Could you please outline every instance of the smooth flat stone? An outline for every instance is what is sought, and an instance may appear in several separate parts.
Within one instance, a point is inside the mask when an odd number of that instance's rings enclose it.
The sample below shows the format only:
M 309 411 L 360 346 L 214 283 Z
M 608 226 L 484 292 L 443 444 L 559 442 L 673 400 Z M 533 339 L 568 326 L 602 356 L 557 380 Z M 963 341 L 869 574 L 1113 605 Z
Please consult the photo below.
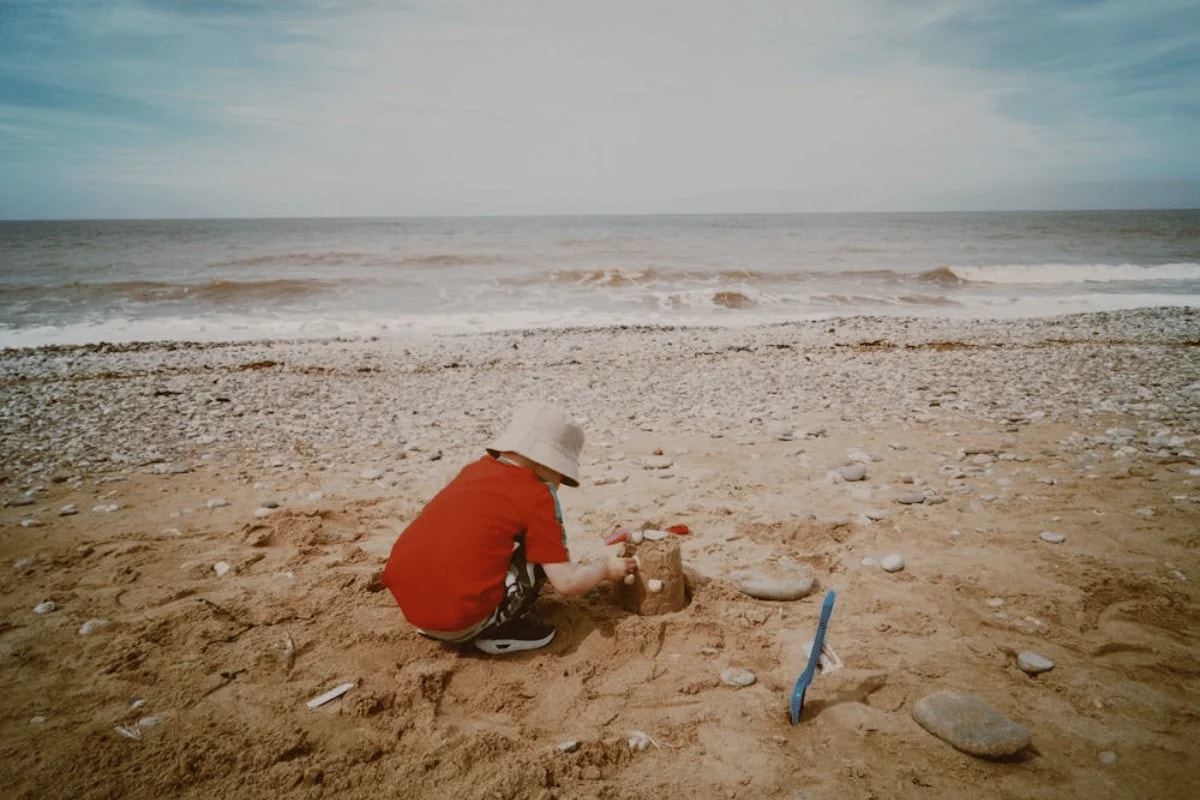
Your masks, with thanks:
M 1065 536 L 1062 534 L 1045 531 L 1038 534 L 1042 540 L 1052 544 L 1059 544 L 1065 542 Z
M 751 672 L 747 670 L 738 668 L 727 668 L 721 672 L 721 681 L 727 685 L 740 688 L 752 685 L 756 682 L 756 676 Z
M 1030 652 L 1023 652 L 1018 655 L 1018 665 L 1021 670 L 1029 674 L 1034 675 L 1054 669 L 1054 662 L 1047 658 L 1036 653 Z
M 957 749 L 972 755 L 988 758 L 1002 758 L 1014 755 L 1028 746 L 1032 740 L 1029 729 L 1013 722 L 975 696 L 967 693 L 950 690 L 938 690 L 918 700 L 912 712 L 913 719 L 931 734 L 947 742 Z
M 897 553 L 891 553 L 880 560 L 880 565 L 886 572 L 897 572 L 904 569 L 905 565 L 905 561 L 901 555 Z
M 839 469 L 839 473 L 842 479 L 847 482 L 855 482 L 864 480 L 867 474 L 867 465 L 858 463 L 844 466 Z
M 815 579 L 812 569 L 808 565 L 795 563 L 769 564 L 764 566 L 739 570 L 732 573 L 731 578 L 735 586 L 744 593 L 757 599 L 786 601 L 802 598 L 812 592 Z
M 905 504 L 921 504 L 926 502 L 926 496 L 922 493 L 913 492 L 902 494 L 896 498 L 898 503 Z

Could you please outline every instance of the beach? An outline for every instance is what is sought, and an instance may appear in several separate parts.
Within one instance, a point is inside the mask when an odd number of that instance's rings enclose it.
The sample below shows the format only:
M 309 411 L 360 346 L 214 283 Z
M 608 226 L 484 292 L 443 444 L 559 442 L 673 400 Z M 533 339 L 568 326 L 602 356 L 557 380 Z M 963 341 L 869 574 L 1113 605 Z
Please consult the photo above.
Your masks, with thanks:
M 420 797 L 425 798 L 863 798 L 1200 797 L 1196 742 L 1200 736 L 1200 311 L 1177 307 L 1002 320 L 864 315 L 742 327 L 627 326 L 283 341 L 118 343 L 7 349 L 0 353 L 0 529 L 1 781 L 12 798 Z M 688 526 L 677 536 L 688 581 L 688 606 L 670 614 L 639 616 L 619 607 L 608 584 L 578 599 L 544 594 L 537 609 L 558 631 L 548 648 L 501 658 L 447 647 L 416 635 L 377 578 L 394 540 L 430 498 L 501 431 L 518 401 L 539 398 L 565 405 L 586 429 L 581 487 L 560 491 L 571 556 L 599 559 L 614 528 Z M 1031 734 L 1031 744 L 1010 758 L 978 758 L 928 733 L 911 715 L 918 700 L 943 688 L 971 693 Z M 838 593 L 827 640 L 845 666 L 813 680 L 799 724 L 790 724 L 787 705 L 827 590 Z M 739 569 L 793 561 L 810 566 L 816 589 L 797 601 L 766 601 L 743 594 L 731 578 Z M 1054 668 L 1034 675 L 1017 666 L 1024 652 L 1049 658 Z M 724 684 L 729 667 L 754 673 L 751 686 Z M 346 693 L 312 709 L 308 701 L 349 682 Z M 628 745 L 634 730 L 654 739 L 645 751 Z M 878 562 L 895 553 L 905 565 L 889 573 Z

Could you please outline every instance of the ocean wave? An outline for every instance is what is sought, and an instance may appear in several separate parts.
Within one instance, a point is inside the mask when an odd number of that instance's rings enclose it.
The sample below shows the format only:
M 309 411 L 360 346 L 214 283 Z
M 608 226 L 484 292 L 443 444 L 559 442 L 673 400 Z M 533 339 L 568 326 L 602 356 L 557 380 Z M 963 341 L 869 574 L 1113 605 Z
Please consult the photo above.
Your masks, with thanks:
M 350 251 L 274 253 L 251 256 L 215 262 L 212 266 L 223 267 L 269 266 L 284 264 L 310 266 L 338 266 L 348 263 L 356 263 L 376 257 L 370 254 Z
M 1152 266 L 1144 266 L 1133 264 L 1059 264 L 1051 263 L 1024 265 L 1020 264 L 1010 264 L 986 266 L 956 266 L 944 269 L 946 273 L 967 282 L 998 284 L 1060 284 L 1095 283 L 1200 281 L 1200 263 L 1183 262 Z
M 742 282 L 778 281 L 785 277 L 755 270 L 729 269 L 707 271 L 647 266 L 639 267 L 579 268 L 556 269 L 544 274 L 530 274 L 500 278 L 499 283 L 522 286 L 549 283 L 557 285 L 605 288 L 621 288 L 643 286 L 676 285 L 693 283 L 714 284 Z
M 151 281 L 77 282 L 48 286 L 0 286 L 0 293 L 32 299 L 40 297 L 83 302 L 130 301 L 140 303 L 156 303 L 188 300 L 215 303 L 237 302 L 243 300 L 259 300 L 282 301 L 295 300 L 329 291 L 341 283 L 336 281 L 296 279 L 270 279 L 259 281 L 239 281 L 217 280 L 201 283 L 180 283 Z

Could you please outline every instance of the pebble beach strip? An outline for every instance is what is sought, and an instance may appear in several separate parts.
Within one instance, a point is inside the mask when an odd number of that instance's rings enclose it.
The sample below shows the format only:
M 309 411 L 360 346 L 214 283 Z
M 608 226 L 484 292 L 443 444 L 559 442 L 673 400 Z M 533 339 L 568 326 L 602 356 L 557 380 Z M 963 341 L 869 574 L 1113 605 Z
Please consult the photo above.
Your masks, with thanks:
M 834 418 L 861 424 L 928 424 L 950 411 L 1009 426 L 1047 419 L 1069 423 L 1111 415 L 1124 420 L 1109 444 L 1165 454 L 1189 453 L 1200 430 L 1200 310 L 1171 308 L 1007 321 L 979 321 L 858 317 L 745 328 L 613 328 L 408 338 L 238 343 L 154 343 L 6 349 L 0 355 L 0 440 L 5 498 L 33 489 L 53 475 L 154 469 L 184 471 L 188 460 L 225 451 L 252 452 L 279 466 L 301 454 L 319 464 L 364 447 L 436 458 L 443 449 L 474 447 L 503 428 L 514 401 L 536 396 L 563 403 L 585 422 L 591 437 L 621 436 L 639 431 L 784 438 L 800 436 L 813 419 Z

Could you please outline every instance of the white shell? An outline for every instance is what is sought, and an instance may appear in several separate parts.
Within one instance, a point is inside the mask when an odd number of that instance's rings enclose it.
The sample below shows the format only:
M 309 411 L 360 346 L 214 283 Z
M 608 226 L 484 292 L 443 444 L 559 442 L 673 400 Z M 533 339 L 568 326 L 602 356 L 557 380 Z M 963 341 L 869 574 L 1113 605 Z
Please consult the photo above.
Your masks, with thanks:
M 652 541 L 657 541 L 666 539 L 669 534 L 665 531 L 654 529 L 647 529 L 642 532 L 643 537 L 647 540 Z
M 98 628 L 108 624 L 108 620 L 104 619 L 92 619 L 85 622 L 79 629 L 79 635 L 86 635 Z
M 355 686 L 354 682 L 349 682 L 340 685 L 323 694 L 316 697 L 307 702 L 307 708 L 314 709 L 343 695 Z
M 640 752 L 646 750 L 652 743 L 657 747 L 658 743 L 645 732 L 638 730 L 629 731 L 628 742 L 631 751 L 636 752 Z
M 230 570 L 230 565 L 224 561 L 214 563 L 213 568 L 219 578 L 223 576 Z
M 647 590 L 653 593 L 657 593 L 661 591 L 663 587 L 662 581 L 657 579 L 651 579 L 647 581 Z

